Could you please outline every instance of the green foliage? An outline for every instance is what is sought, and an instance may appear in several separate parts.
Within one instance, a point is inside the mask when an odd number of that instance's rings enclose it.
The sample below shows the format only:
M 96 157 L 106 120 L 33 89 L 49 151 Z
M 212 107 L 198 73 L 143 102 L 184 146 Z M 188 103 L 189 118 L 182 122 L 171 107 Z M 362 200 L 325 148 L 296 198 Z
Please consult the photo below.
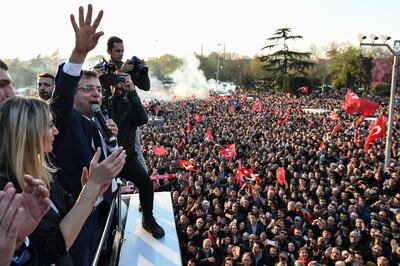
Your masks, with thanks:
M 336 53 L 331 53 L 328 68 L 328 72 L 330 73 L 332 81 L 332 86 L 336 89 L 344 88 L 363 87 L 368 88 L 371 80 L 372 58 L 363 55 L 359 49 L 352 46 L 349 46 L 342 50 L 339 49 L 334 52 Z
M 371 93 L 374 96 L 390 96 L 391 84 L 390 84 L 386 82 L 380 82 L 376 84 L 372 87 Z
M 167 54 L 165 54 L 158 58 L 152 58 L 147 60 L 146 63 L 149 67 L 150 71 L 160 80 L 164 79 L 168 77 L 168 75 L 172 73 L 182 65 L 182 61 L 173 55 Z
M 267 39 L 268 44 L 261 50 L 267 49 L 271 50 L 280 47 L 282 48 L 268 55 L 261 56 L 257 59 L 264 64 L 262 67 L 268 74 L 264 77 L 265 84 L 270 87 L 280 87 L 284 79 L 289 75 L 304 75 L 307 69 L 314 64 L 310 60 L 310 53 L 306 52 L 297 52 L 288 48 L 287 41 L 291 40 L 302 39 L 302 36 L 298 35 L 289 35 L 292 29 L 288 28 L 283 28 L 275 31 L 274 36 Z
M 55 74 L 58 67 L 58 59 L 47 56 L 42 57 L 40 54 L 35 58 L 31 59 L 27 61 L 22 61 L 16 58 L 14 59 L 8 59 L 4 60 L 9 68 L 9 72 L 13 80 L 13 84 L 15 88 L 28 87 L 32 88 L 36 86 L 36 75 L 40 73 L 45 72 Z

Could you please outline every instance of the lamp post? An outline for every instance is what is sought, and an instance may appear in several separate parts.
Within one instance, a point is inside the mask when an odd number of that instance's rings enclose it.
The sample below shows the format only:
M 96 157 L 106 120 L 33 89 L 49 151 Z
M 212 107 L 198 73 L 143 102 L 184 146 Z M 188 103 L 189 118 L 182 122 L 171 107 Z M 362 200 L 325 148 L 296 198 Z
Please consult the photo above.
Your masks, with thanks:
M 358 37 L 360 42 L 360 46 L 383 46 L 389 49 L 393 56 L 393 60 L 392 75 L 390 96 L 389 105 L 389 110 L 388 127 L 386 136 L 385 159 L 384 166 L 385 168 L 389 167 L 391 155 L 392 135 L 393 130 L 394 110 L 394 101 L 396 92 L 397 82 L 398 62 L 398 58 L 400 55 L 400 40 L 395 40 L 394 43 L 393 48 L 386 43 L 388 41 L 392 38 L 384 35 L 380 35 L 381 43 L 374 43 L 380 38 L 372 34 L 369 36 L 372 42 L 368 43 L 363 42 L 367 37 L 359 33 Z
M 216 79 L 216 83 L 219 84 L 219 80 L 220 64 L 219 49 L 219 48 L 221 44 L 217 44 L 218 48 L 217 55 L 217 64 Z

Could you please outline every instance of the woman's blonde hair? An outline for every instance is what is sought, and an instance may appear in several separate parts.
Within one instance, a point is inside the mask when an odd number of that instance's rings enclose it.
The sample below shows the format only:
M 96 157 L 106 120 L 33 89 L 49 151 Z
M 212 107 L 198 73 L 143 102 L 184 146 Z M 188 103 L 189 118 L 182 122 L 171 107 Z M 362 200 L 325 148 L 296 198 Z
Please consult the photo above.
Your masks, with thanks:
M 15 176 L 21 188 L 24 188 L 24 174 L 28 174 L 43 181 L 49 189 L 51 178 L 51 174 L 55 172 L 54 167 L 46 161 L 43 145 L 46 131 L 49 130 L 50 112 L 49 105 L 43 99 L 32 97 L 24 97 L 16 96 L 7 99 L 0 104 L 0 165 L 7 171 L 12 171 L 7 176 L 11 174 Z

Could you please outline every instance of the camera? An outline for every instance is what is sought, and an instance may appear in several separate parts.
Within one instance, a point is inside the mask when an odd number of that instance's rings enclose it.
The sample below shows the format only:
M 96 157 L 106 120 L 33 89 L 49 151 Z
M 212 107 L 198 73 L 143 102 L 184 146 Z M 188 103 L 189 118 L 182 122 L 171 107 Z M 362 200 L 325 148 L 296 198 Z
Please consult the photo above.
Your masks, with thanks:
M 142 62 L 142 60 L 135 56 L 132 57 L 132 62 L 134 66 L 132 73 L 128 73 L 132 76 L 133 76 L 132 74 L 138 73 L 143 74 L 148 72 L 148 66 Z
M 121 67 L 122 63 L 121 61 L 121 65 L 113 63 L 108 61 L 104 58 L 100 59 L 100 63 L 95 66 L 94 69 L 104 69 L 105 73 L 99 78 L 103 88 L 108 88 L 114 85 L 119 82 L 123 82 L 125 79 L 125 75 L 121 75 L 114 73 Z M 142 60 L 135 56 L 133 56 L 131 61 L 133 65 L 133 70 L 128 73 L 131 77 L 134 84 L 137 85 L 135 81 L 140 80 L 143 75 L 148 73 L 148 65 L 144 64 Z
M 118 74 L 116 76 L 116 82 L 114 83 L 124 82 L 125 81 L 125 77 L 128 75 L 124 75 Z

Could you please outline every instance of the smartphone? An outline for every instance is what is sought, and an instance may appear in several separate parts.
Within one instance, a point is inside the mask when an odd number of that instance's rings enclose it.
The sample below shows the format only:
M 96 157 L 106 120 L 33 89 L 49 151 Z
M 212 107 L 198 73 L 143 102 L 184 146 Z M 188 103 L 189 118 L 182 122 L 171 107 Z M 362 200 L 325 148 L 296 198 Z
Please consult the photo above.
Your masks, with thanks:
M 267 245 L 270 245 L 275 246 L 276 245 L 276 241 L 268 240 L 267 238 Z

